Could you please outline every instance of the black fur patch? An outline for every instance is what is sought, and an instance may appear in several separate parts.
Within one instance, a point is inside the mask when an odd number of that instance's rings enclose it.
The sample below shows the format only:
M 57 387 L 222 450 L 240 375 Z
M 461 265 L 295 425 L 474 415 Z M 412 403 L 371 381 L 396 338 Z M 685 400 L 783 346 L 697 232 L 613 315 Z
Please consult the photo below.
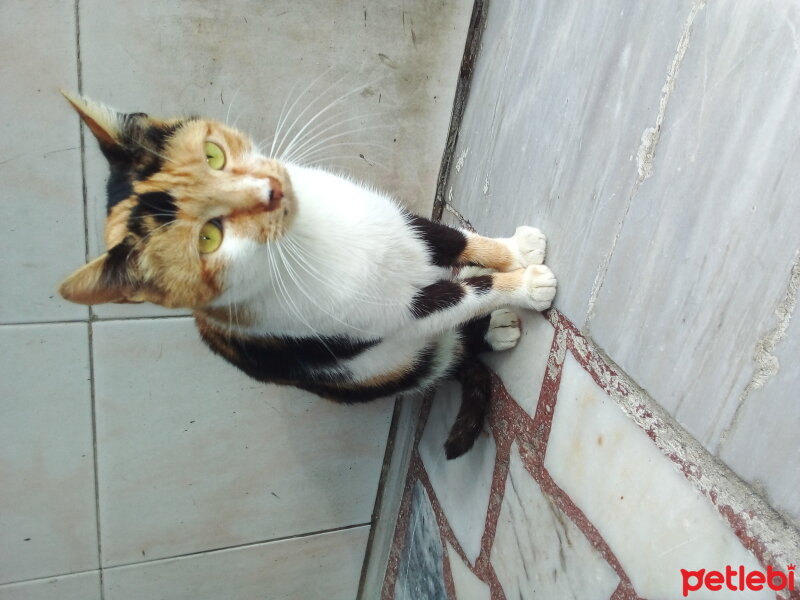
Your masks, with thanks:
M 433 222 L 417 215 L 409 215 L 408 220 L 413 230 L 418 233 L 418 237 L 426 244 L 431 254 L 431 261 L 438 266 L 452 266 L 459 264 L 457 260 L 467 245 L 467 238 L 462 232 L 442 224 Z
M 126 238 L 125 240 L 108 250 L 106 261 L 104 262 L 101 277 L 103 282 L 107 287 L 114 288 L 119 288 L 130 284 L 130 271 L 128 265 L 128 259 L 134 244 L 130 238 Z
M 463 279 L 462 282 L 473 288 L 477 295 L 485 294 L 492 289 L 493 281 L 491 275 L 481 275 Z
M 107 193 L 107 213 L 111 212 L 112 208 L 133 194 L 133 189 L 130 172 L 130 165 L 126 163 L 109 162 L 110 168 L 110 175 L 106 185 Z
M 118 146 L 108 147 L 101 144 L 101 148 L 109 163 L 110 175 L 107 184 L 107 211 L 110 212 L 113 207 L 133 194 L 133 182 L 149 178 L 163 167 L 162 153 L 169 139 L 181 127 L 182 123 L 160 126 L 150 125 L 146 113 L 131 113 L 121 116 L 121 138 Z
M 138 204 L 132 213 L 139 213 L 152 215 L 159 223 L 168 223 L 176 219 L 177 208 L 174 197 L 165 192 L 150 192 L 138 196 Z
M 491 315 L 487 315 L 472 320 L 459 326 L 459 330 L 465 350 L 465 354 L 470 355 L 475 355 L 479 353 L 492 351 L 492 349 L 486 341 L 485 337 L 490 324 Z
M 251 377 L 264 382 L 289 382 L 300 387 L 297 381 L 312 381 L 310 373 L 317 369 L 335 366 L 337 362 L 352 358 L 377 344 L 378 340 L 356 340 L 342 336 L 317 338 L 245 338 L 229 337 L 223 334 L 216 336 L 212 332 L 200 330 L 202 337 L 212 350 L 227 359 Z
M 482 430 L 485 417 L 491 397 L 491 373 L 481 361 L 474 357 L 467 357 L 461 364 L 456 372 L 456 379 L 460 382 L 462 390 L 462 403 L 445 445 L 445 454 L 448 459 L 454 459 L 464 454 L 473 446 L 475 441 Z
M 465 295 L 465 291 L 460 283 L 446 280 L 441 280 L 419 290 L 412 299 L 410 310 L 415 318 L 420 319 L 425 317 L 435 312 L 447 309 L 458 304 Z
M 429 374 L 433 365 L 433 359 L 435 355 L 435 346 L 431 346 L 419 353 L 414 362 L 414 366 L 398 378 L 393 381 L 378 385 L 367 385 L 361 386 L 344 381 L 335 380 L 310 383 L 298 383 L 297 387 L 334 401 L 345 403 L 367 402 L 375 399 L 394 395 L 416 386 L 418 382 Z

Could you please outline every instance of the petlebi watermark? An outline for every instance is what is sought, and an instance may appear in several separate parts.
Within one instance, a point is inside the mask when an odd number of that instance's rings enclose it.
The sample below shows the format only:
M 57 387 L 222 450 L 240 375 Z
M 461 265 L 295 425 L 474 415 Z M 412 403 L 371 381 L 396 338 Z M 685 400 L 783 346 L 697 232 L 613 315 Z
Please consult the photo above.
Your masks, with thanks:
M 738 591 L 757 591 L 765 589 L 776 591 L 796 591 L 795 574 L 796 565 L 789 563 L 784 571 L 768 565 L 764 571 L 758 570 L 747 571 L 745 567 L 741 565 L 734 567 L 729 565 L 722 571 L 701 569 L 692 571 L 684 569 L 680 570 L 682 577 L 682 591 L 683 597 L 688 597 L 690 593 L 703 589 L 713 591 L 728 590 L 733 592 Z

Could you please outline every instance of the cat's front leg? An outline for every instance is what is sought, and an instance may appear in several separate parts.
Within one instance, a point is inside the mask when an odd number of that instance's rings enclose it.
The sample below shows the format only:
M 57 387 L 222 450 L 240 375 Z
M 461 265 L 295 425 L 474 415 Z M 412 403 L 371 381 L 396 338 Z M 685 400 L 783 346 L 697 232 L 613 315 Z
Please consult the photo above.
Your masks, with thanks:
M 550 307 L 556 292 L 557 283 L 554 275 L 546 265 L 532 265 L 523 269 L 519 269 L 509 272 L 498 272 L 471 277 L 455 281 L 449 280 L 440 280 L 419 290 L 412 300 L 409 310 L 411 316 L 422 329 L 429 333 L 450 329 L 473 318 L 487 314 L 500 307 L 511 305 L 541 311 Z
M 410 224 L 426 245 L 431 255 L 431 262 L 437 265 L 449 267 L 467 265 L 474 265 L 500 271 L 507 272 L 533 265 L 538 265 L 544 262 L 546 247 L 546 238 L 539 229 L 527 226 L 518 227 L 513 236 L 508 238 L 491 238 L 479 235 L 473 232 L 461 230 L 417 216 L 409 216 Z

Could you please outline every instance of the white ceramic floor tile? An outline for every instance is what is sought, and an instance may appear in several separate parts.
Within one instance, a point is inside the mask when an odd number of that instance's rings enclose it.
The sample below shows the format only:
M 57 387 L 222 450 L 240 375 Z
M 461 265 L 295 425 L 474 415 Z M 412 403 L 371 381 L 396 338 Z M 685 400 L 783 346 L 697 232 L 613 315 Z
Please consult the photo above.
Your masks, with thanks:
M 230 120 L 268 148 L 286 99 L 295 97 L 321 76 L 295 106 L 292 115 L 300 115 L 293 133 L 329 103 L 348 93 L 347 99 L 322 115 L 305 134 L 319 134 L 320 148 L 308 160 L 343 156 L 325 163 L 383 188 L 423 215 L 430 213 L 472 1 L 466 0 L 444 3 L 409 0 L 403 3 L 334 4 L 321 0 L 311 2 L 234 0 L 226 3 L 183 1 L 143 5 L 84 0 L 80 4 L 82 68 L 85 93 L 122 110 L 148 112 L 158 115 L 202 114 Z M 87 185 L 90 214 L 90 247 L 93 254 L 101 251 L 107 165 L 89 136 L 87 159 Z M 146 307 L 123 307 L 125 315 L 156 315 Z M 99 307 L 96 312 L 103 317 L 122 316 L 119 307 Z
M 548 263 L 559 278 L 559 290 L 554 304 L 576 323 L 582 323 L 597 270 L 608 252 L 637 178 L 636 154 L 643 130 L 651 124 L 657 111 L 665 74 L 671 62 L 691 1 L 656 3 L 611 0 L 603 2 L 530 2 L 526 0 L 492 2 L 455 154 L 457 161 L 449 179 L 455 206 L 483 234 L 508 237 L 519 224 L 535 225 L 548 235 Z
M 441 535 L 432 505 L 424 487 L 417 481 L 414 486 L 407 531 L 395 583 L 395 600 L 417 600 L 423 598 L 427 600 L 447 600 L 444 582 L 443 567 L 443 558 L 444 554 Z
M 672 461 L 665 457 L 649 438 L 592 379 L 568 352 L 565 361 L 545 463 L 554 480 L 570 497 L 596 527 L 618 559 L 639 595 L 652 600 L 671 600 L 681 595 L 681 569 L 725 570 L 726 565 L 745 565 L 748 571 L 760 567 L 751 553 L 746 550 L 710 502 L 691 486 Z M 737 598 L 775 598 L 764 592 L 737 592 Z M 693 593 L 696 598 L 720 597 L 706 590 Z
M 447 543 L 447 553 L 452 577 L 456 595 L 456 600 L 491 600 L 490 590 L 487 584 L 482 581 L 465 565 L 463 561 L 456 551 Z
M 443 446 L 458 411 L 461 400 L 461 386 L 451 380 L 440 385 L 436 393 L 431 411 L 418 449 L 437 497 L 457 538 L 469 560 L 474 561 L 478 556 L 487 512 L 496 453 L 494 441 L 485 426 L 485 433 L 480 435 L 472 449 L 462 456 L 453 460 L 446 460 Z
M 514 443 L 512 450 L 504 497 L 491 555 L 491 560 L 507 598 L 598 600 L 608 600 L 619 583 L 618 576 L 572 521 L 547 497 L 525 468 Z
M 270 386 L 254 381 L 204 349 L 191 319 L 160 319 L 139 321 L 100 322 L 94 325 L 94 353 L 97 409 L 100 510 L 104 565 L 113 565 L 177 555 L 368 522 L 371 518 L 392 410 L 391 400 L 348 406 L 325 401 L 295 389 Z
M 614 360 L 712 452 L 716 451 L 721 433 L 729 426 L 740 396 L 756 369 L 752 359 L 758 340 L 775 325 L 775 308 L 783 298 L 793 262 L 800 247 L 800 212 L 797 208 L 797 191 L 800 184 L 800 121 L 796 118 L 800 73 L 796 32 L 800 26 L 800 13 L 793 3 L 768 3 L 744 1 L 706 4 L 695 20 L 690 43 L 677 76 L 655 154 L 652 177 L 640 187 L 625 222 L 596 305 L 596 318 L 591 324 L 592 335 Z M 791 451 L 785 446 L 775 452 Z
M 76 574 L 47 579 L 43 579 L 15 584 L 0 586 L 0 600 L 101 600 L 99 571 Z
M 356 594 L 369 531 L 367 526 L 298 538 L 130 566 L 109 569 L 104 572 L 104 600 L 217 600 L 352 600 Z
M 4 250 L 0 271 L 5 284 L 0 289 L 0 322 L 24 322 L 86 319 L 87 308 L 64 302 L 56 293 L 59 282 L 85 260 L 85 244 L 78 122 L 58 92 L 59 86 L 75 87 L 77 79 L 74 10 L 73 3 L 54 0 L 45 0 L 33 3 L 22 0 L 5 0 L 0 9 L 0 81 L 4 81 L 0 106 L 0 128 L 4 142 L 0 157 L 0 187 L 3 191 L 4 218 L 2 227 Z
M 530 311 L 516 310 L 522 321 L 522 335 L 517 346 L 509 351 L 489 353 L 483 356 L 484 360 L 501 378 L 507 390 L 520 406 L 531 415 L 535 413 L 554 335 L 554 327 L 539 313 Z
M 0 583 L 11 582 L 87 570 L 98 567 L 93 456 L 91 399 L 89 381 L 88 333 L 86 323 L 56 325 L 0 326 L 0 436 Z

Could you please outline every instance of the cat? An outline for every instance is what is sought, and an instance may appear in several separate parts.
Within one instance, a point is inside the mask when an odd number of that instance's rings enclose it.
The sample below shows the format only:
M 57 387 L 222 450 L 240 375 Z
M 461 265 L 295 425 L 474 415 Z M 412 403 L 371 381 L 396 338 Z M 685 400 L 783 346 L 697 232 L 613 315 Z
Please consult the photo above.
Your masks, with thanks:
M 67 277 L 58 290 L 65 299 L 82 304 L 145 302 L 192 309 L 201 338 L 214 352 L 258 381 L 298 387 L 336 402 L 353 403 L 431 387 L 450 375 L 462 383 L 462 403 L 444 446 L 448 460 L 468 452 L 482 430 L 490 395 L 490 373 L 477 356 L 483 352 L 511 349 L 520 338 L 520 320 L 508 305 L 541 311 L 549 308 L 556 292 L 556 277 L 543 263 L 547 239 L 537 228 L 520 226 L 512 237 L 495 239 L 456 229 L 407 212 L 385 194 L 325 170 L 284 162 L 261 153 L 245 135 L 217 121 L 197 117 L 160 119 L 141 113 L 121 113 L 90 99 L 63 93 L 96 139 L 109 164 L 107 214 L 104 235 L 107 251 Z

